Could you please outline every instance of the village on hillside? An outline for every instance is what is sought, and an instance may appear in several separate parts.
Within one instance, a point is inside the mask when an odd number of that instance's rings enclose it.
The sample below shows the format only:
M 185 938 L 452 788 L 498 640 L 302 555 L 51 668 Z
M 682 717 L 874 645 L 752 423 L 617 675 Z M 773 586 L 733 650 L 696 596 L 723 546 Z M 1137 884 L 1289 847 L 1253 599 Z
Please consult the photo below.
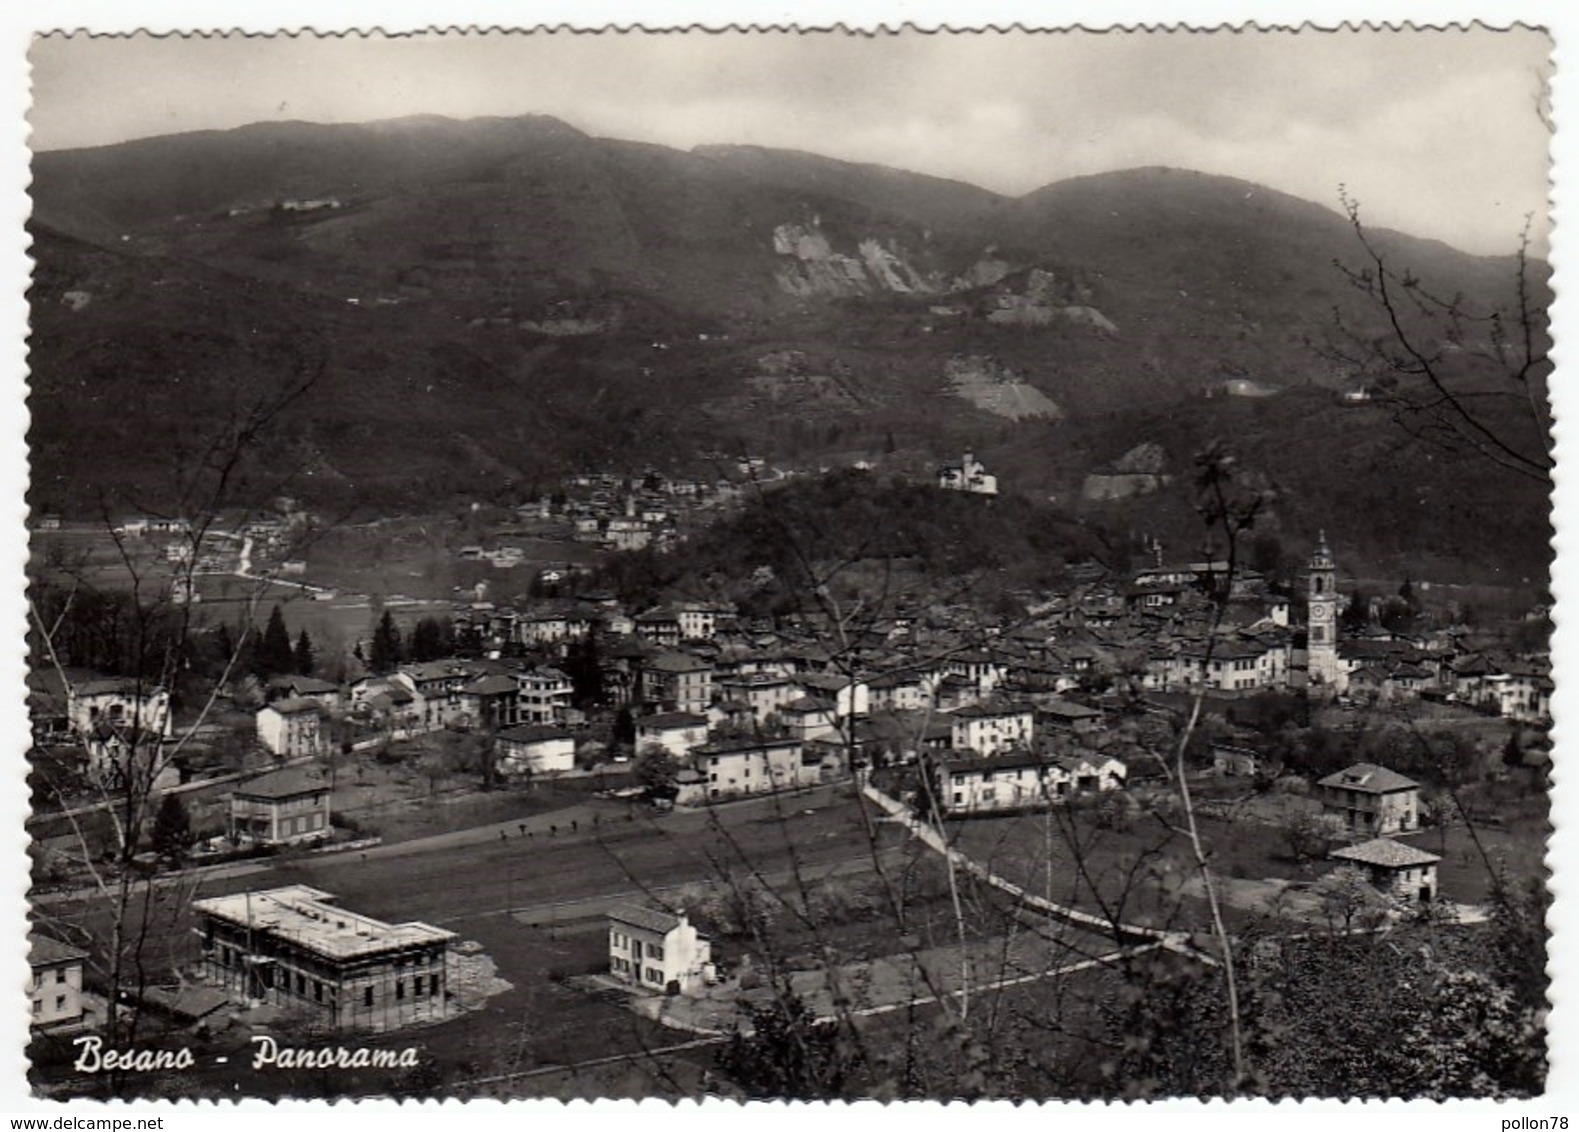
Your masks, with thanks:
M 966 593 L 943 605 L 904 596 L 852 615 L 816 598 L 779 616 L 743 614 L 733 602 L 679 597 L 638 608 L 570 564 L 533 571 L 531 592 L 506 605 L 474 597 L 404 612 L 388 605 L 344 658 L 318 655 L 304 627 L 292 642 L 277 604 L 265 629 L 211 625 L 201 636 L 222 648 L 214 683 L 173 687 L 74 666 L 64 630 L 31 674 L 34 897 L 50 910 L 33 935 L 34 1028 L 47 1049 L 103 1029 L 113 996 L 163 1034 L 221 1034 L 258 1017 L 317 1035 L 421 1029 L 473 1013 L 512 985 L 494 970 L 503 957 L 445 927 L 420 887 L 374 899 L 396 922 L 342 905 L 335 868 L 435 853 L 526 853 L 674 837 L 686 812 L 711 822 L 754 799 L 789 829 L 839 814 L 843 824 L 815 835 L 880 860 L 897 838 L 1062 932 L 1127 948 L 1200 949 L 1208 924 L 1198 879 L 1132 881 L 1115 913 L 1112 868 L 1137 853 L 1148 814 L 1168 812 L 1182 775 L 1230 868 L 1211 895 L 1237 922 L 1370 933 L 1424 916 L 1439 924 L 1484 922 L 1489 869 L 1538 867 L 1541 842 L 1497 815 L 1528 813 L 1545 791 L 1552 686 L 1539 608 L 1515 624 L 1470 627 L 1405 581 L 1397 595 L 1367 600 L 1350 590 L 1325 532 L 1314 532 L 1307 555 L 1274 577 L 1210 552 L 1178 558 L 1153 545 L 1147 562 L 1119 575 L 1092 561 L 1069 566 L 1067 589 L 1025 595 L 1017 613 L 987 612 Z M 577 931 L 606 924 L 606 947 L 564 984 L 661 1027 L 718 1036 L 746 1027 L 762 999 L 738 918 L 738 875 L 699 858 L 666 867 L 656 888 L 634 875 L 571 887 Z M 306 515 L 214 536 L 206 523 L 122 524 L 117 538 L 171 538 L 172 608 L 203 611 L 196 566 L 216 562 L 201 544 L 246 547 L 230 571 L 266 588 L 290 574 L 298 608 L 317 604 L 287 541 Z M 156 887 L 184 905 L 161 913 L 183 927 L 160 948 L 159 972 L 131 990 L 95 951 L 92 907 L 119 884 Z M 659 523 L 673 484 L 620 496 L 618 477 L 580 477 L 556 505 L 582 539 L 595 521 L 610 554 L 663 546 L 625 541 L 619 523 Z M 868 990 L 868 1013 L 965 991 L 949 973 L 927 992 L 892 973 Z M 1055 977 L 1074 945 L 1062 939 L 995 971 L 989 984 Z M 994 495 L 996 484 L 970 456 L 940 473 L 936 489 Z M 794 984 L 813 1009 L 833 1010 L 828 976 L 807 974 Z M 1508 841 L 1493 864 L 1466 855 L 1484 839 Z M 135 808 L 146 834 L 128 843 L 119 816 Z M 537 903 L 525 878 L 503 908 Z M 1044 823 L 1056 813 L 1069 843 L 1057 850 Z

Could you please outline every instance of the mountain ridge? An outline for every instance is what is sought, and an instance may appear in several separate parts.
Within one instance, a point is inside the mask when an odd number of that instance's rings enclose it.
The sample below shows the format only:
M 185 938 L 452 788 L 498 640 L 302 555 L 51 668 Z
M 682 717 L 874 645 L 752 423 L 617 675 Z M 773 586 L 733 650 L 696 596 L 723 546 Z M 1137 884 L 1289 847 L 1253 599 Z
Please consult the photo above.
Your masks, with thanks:
M 34 498 L 54 510 L 79 509 L 92 486 L 69 437 L 86 426 L 116 484 L 153 494 L 157 463 L 111 435 L 114 411 L 139 412 L 196 335 L 208 345 L 182 378 L 191 406 L 222 405 L 230 374 L 255 372 L 247 312 L 326 375 L 309 413 L 291 416 L 293 460 L 319 468 L 305 490 L 343 491 L 379 506 L 403 507 L 430 494 L 507 496 L 554 475 L 603 462 L 694 467 L 697 453 L 737 444 L 787 462 L 816 464 L 878 455 L 891 441 L 921 469 L 966 447 L 1015 465 L 1014 482 L 1034 491 L 1075 494 L 1085 471 L 1030 452 L 1048 444 L 1080 449 L 1108 417 L 1142 406 L 1161 415 L 1225 383 L 1337 392 L 1368 379 L 1323 347 L 1336 320 L 1364 335 L 1386 329 L 1333 261 L 1359 262 L 1353 230 L 1341 212 L 1232 178 L 1154 167 L 1069 178 L 1013 199 L 955 180 L 758 146 L 673 147 L 597 138 L 549 116 L 459 121 L 427 116 L 368 125 L 275 123 L 34 155 Z M 1512 262 L 1378 230 L 1375 246 L 1478 303 L 1507 291 Z M 995 374 L 1059 410 L 1016 420 L 996 413 Z M 1269 408 L 1259 417 L 1207 407 L 1239 428 L 1297 428 L 1297 418 Z M 83 370 L 92 371 L 104 402 L 75 400 Z M 1320 492 L 1314 466 L 1295 475 L 1294 494 Z M 955 374 L 969 371 L 973 401 L 957 393 Z M 788 368 L 763 361 L 788 351 L 805 357 Z M 117 334 L 138 345 L 113 351 Z

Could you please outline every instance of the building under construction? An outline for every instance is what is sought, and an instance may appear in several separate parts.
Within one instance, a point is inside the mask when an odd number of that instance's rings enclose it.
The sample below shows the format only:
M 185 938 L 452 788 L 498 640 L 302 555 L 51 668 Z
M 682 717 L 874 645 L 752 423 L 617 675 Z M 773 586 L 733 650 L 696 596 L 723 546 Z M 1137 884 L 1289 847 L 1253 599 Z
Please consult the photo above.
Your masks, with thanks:
M 447 983 L 447 959 L 455 934 L 421 922 L 390 924 L 337 907 L 333 895 L 302 884 L 194 901 L 203 975 L 248 1004 L 265 1004 L 307 1016 L 325 1028 L 349 1031 L 380 1031 L 449 1017 L 451 997 Z

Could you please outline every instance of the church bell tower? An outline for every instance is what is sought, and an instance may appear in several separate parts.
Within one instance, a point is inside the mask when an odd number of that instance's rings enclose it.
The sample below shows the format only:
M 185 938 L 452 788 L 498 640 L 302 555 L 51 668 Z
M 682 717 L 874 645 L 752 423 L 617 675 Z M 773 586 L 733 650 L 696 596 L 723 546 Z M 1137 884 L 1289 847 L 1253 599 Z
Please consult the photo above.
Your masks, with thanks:
M 1308 624 L 1307 654 L 1309 682 L 1313 691 L 1319 689 L 1327 694 L 1337 694 L 1345 689 L 1338 657 L 1336 567 L 1323 530 L 1318 544 L 1309 561 Z

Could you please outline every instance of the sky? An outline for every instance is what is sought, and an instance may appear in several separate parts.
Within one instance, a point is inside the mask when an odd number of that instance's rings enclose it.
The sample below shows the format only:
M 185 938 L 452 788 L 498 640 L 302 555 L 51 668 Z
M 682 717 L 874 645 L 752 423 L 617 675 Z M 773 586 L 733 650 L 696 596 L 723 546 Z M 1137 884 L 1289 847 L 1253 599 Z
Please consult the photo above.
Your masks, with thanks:
M 1164 165 L 1236 176 L 1336 207 L 1341 184 L 1361 203 L 1367 220 L 1488 254 L 1514 251 L 1526 213 L 1535 213 L 1538 245 L 1544 247 L 1550 137 L 1541 110 L 1552 42 L 1540 31 L 1430 31 L 885 34 L 457 34 L 404 38 L 41 38 L 32 44 L 32 144 L 39 149 L 67 148 L 273 119 L 352 123 L 426 112 L 456 117 L 546 113 L 593 134 L 677 146 L 734 143 L 787 147 L 960 179 L 1015 195 L 1066 177 L 1145 165 Z

